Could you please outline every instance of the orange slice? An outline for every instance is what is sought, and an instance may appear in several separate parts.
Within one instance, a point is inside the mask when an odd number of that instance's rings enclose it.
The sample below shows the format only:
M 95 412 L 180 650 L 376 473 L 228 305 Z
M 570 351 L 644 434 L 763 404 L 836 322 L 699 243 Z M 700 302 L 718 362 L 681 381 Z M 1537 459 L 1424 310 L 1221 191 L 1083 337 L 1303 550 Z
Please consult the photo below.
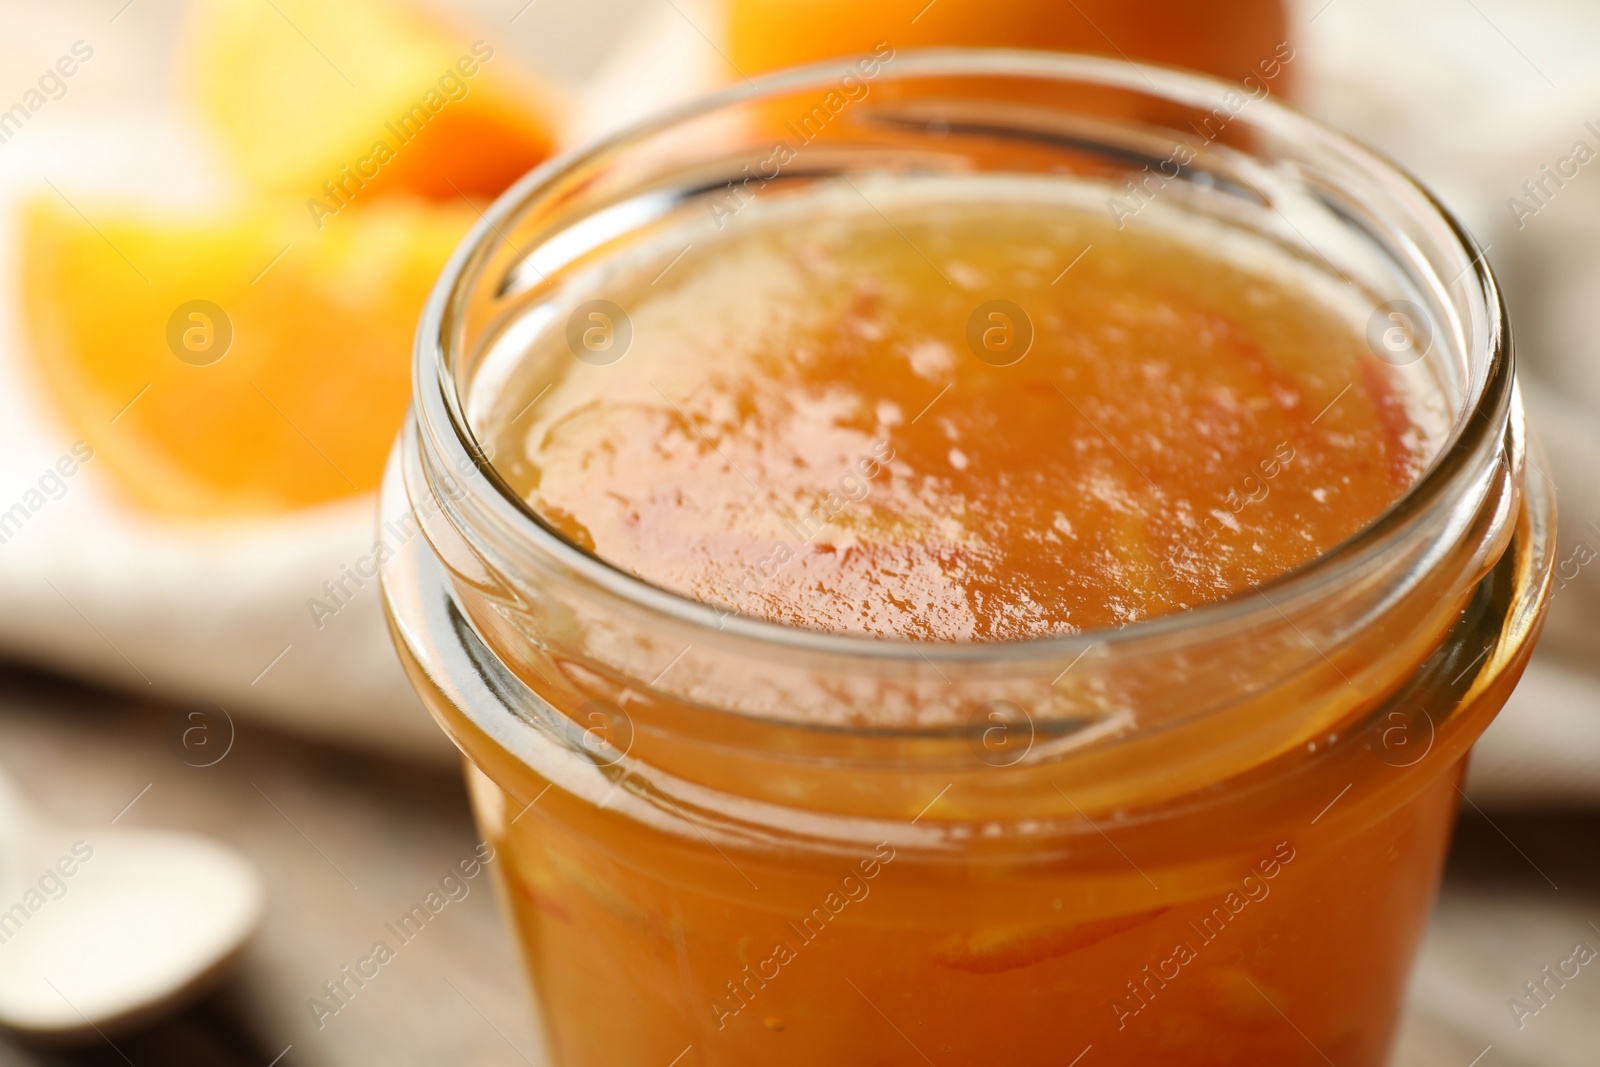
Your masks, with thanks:
M 477 214 L 469 206 L 437 206 L 411 198 L 393 198 L 350 214 L 309 239 L 303 216 L 265 211 L 220 219 L 121 217 L 85 208 L 95 227 L 53 200 L 36 203 L 26 212 L 22 270 L 25 313 L 36 370 L 75 431 L 89 441 L 133 501 L 152 511 L 185 516 L 264 513 L 313 504 L 375 488 L 409 398 L 409 360 L 415 324 L 435 277 Z
M 364 203 L 385 192 L 407 191 L 441 199 L 497 194 L 552 152 L 555 109 L 551 91 L 520 76 L 492 44 L 438 24 L 405 5 L 375 0 L 211 0 L 196 5 L 185 52 L 198 105 L 251 185 L 339 211 L 347 203 Z

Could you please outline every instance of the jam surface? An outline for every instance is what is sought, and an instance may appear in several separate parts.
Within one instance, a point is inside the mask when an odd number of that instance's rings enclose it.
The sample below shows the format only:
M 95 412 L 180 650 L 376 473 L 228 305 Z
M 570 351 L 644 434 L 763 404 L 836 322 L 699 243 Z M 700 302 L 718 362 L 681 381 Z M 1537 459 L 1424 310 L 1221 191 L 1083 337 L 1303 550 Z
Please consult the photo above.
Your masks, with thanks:
M 497 466 L 537 512 L 578 545 L 650 583 L 745 615 L 828 631 L 942 641 L 1014 639 L 1118 626 L 1225 598 L 1301 566 L 1372 522 L 1413 482 L 1437 443 L 1407 382 L 1367 346 L 1359 304 L 1339 284 L 1216 224 L 1115 223 L 1087 204 L 922 198 L 896 201 L 859 186 L 804 220 L 752 208 L 716 229 L 612 272 L 593 294 L 615 306 L 534 343 L 548 349 L 493 440 Z

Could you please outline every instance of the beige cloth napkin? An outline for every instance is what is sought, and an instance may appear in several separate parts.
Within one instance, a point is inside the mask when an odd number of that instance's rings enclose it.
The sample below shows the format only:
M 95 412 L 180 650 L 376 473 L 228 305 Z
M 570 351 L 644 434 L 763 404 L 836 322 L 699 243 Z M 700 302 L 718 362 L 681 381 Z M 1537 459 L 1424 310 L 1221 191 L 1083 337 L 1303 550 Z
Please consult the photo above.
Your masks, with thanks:
M 377 582 L 352 575 L 372 552 L 378 524 L 373 497 L 260 522 L 170 526 L 119 508 L 106 471 L 92 459 L 61 478 L 57 466 L 77 442 L 55 416 L 29 373 L 17 294 L 17 202 L 58 187 L 75 201 L 112 197 L 189 205 L 225 200 L 231 193 L 216 160 L 176 107 L 163 111 L 149 91 L 169 76 L 162 68 L 182 10 L 169 2 L 143 23 L 118 27 L 121 38 L 97 38 L 102 82 L 85 81 L 49 113 L 0 146 L 0 510 L 45 498 L 23 523 L 0 526 L 0 657 L 38 664 L 203 713 L 210 737 L 224 736 L 230 716 L 250 718 L 314 736 L 422 759 L 452 760 L 455 752 L 419 705 L 396 659 L 383 621 Z M 580 59 L 591 55 L 586 85 L 573 86 L 582 104 L 565 138 L 584 141 L 716 83 L 726 71 L 702 34 L 721 34 L 706 0 L 545 0 L 518 30 L 496 5 L 470 0 L 448 7 L 555 81 L 571 87 Z M 73 3 L 29 15 L 62 23 L 39 36 L 53 39 L 83 24 L 88 7 Z M 32 60 L 10 55 L 14 42 L 0 39 L 0 58 L 25 68 Z M 524 37 L 536 22 L 561 41 Z M 313 608 L 312 601 L 339 606 L 335 616 Z M 174 718 L 175 738 L 190 720 Z M 326 582 L 342 586 L 336 600 Z
M 57 420 L 29 373 L 17 299 L 17 200 L 49 190 L 45 178 L 86 201 L 97 175 L 115 182 L 118 193 L 200 203 L 219 193 L 209 158 L 181 125 L 147 121 L 47 126 L 6 143 L 0 162 L 0 428 L 0 655 L 40 664 L 202 713 L 214 739 L 227 735 L 229 716 L 256 718 L 302 732 L 402 753 L 447 759 L 453 751 L 414 697 L 396 661 L 383 623 L 376 580 L 344 580 L 344 571 L 372 550 L 376 504 L 371 497 L 262 522 L 170 526 L 119 508 L 102 464 L 73 455 L 75 436 Z M 319 618 L 306 605 L 313 597 L 328 602 L 322 583 L 342 580 L 348 593 L 337 615 Z M 21 503 L 27 518 L 19 523 L 11 509 Z

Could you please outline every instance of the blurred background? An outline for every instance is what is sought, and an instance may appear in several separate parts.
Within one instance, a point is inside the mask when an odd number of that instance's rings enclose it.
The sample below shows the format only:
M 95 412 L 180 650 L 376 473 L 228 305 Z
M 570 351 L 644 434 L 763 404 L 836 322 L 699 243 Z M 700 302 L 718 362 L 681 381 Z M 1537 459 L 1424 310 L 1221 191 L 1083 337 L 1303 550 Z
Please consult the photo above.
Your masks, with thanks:
M 1416 973 L 1395 1062 L 1410 1067 L 1594 1064 L 1600 1056 L 1600 966 L 1530 999 L 1526 985 L 1600 940 L 1600 572 L 1600 359 L 1600 9 L 1589 0 L 1067 0 L 418 0 L 58 0 L 48 5 L 0 2 L 0 639 L 0 887 L 0 1064 L 542 1064 L 523 981 L 486 878 L 452 751 L 411 694 L 388 644 L 376 584 L 376 487 L 410 392 L 410 340 L 421 304 L 450 251 L 501 189 L 541 160 L 682 98 L 779 66 L 869 49 L 877 42 L 1075 49 L 1241 77 L 1286 39 L 1294 51 L 1272 92 L 1373 144 L 1421 176 L 1472 228 L 1507 288 L 1541 477 L 1557 484 L 1562 515 L 1555 598 L 1543 645 L 1512 703 L 1480 744 L 1442 897 Z M 379 939 L 404 944 L 372 977 L 349 976 Z M 421 906 L 420 932 L 398 940 L 387 931 Z

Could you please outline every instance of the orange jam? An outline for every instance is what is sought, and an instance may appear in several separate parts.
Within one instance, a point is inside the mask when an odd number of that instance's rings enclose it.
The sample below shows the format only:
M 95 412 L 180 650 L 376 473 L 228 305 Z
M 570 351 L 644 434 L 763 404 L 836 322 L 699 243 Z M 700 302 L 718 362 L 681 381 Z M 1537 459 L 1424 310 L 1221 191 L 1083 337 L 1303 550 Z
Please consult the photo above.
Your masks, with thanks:
M 385 532 L 413 536 L 383 562 L 384 607 L 419 696 L 468 759 L 468 782 L 558 1067 L 1382 1067 L 1448 845 L 1468 752 L 1520 677 L 1546 604 L 1555 545 L 1550 495 L 1523 471 L 1526 443 L 1507 325 L 1485 257 L 1424 192 L 1385 162 L 1256 93 L 1090 57 L 905 50 L 742 87 L 549 165 L 496 205 L 447 269 L 418 331 L 414 411 L 384 480 Z M 791 126 L 824 109 L 801 143 Z
M 1437 413 L 1367 346 L 1361 314 L 1324 279 L 1206 231 L 1124 225 L 1074 203 L 939 202 L 902 204 L 850 191 L 800 226 L 789 213 L 751 210 L 712 239 L 666 250 L 608 278 L 604 294 L 622 313 L 583 322 L 597 353 L 533 355 L 533 365 L 557 368 L 507 397 L 493 445 L 497 464 L 517 492 L 570 540 L 646 581 L 730 611 L 821 630 L 943 641 L 1003 640 L 1115 627 L 1227 597 L 1301 566 L 1371 522 L 1414 480 L 1436 442 Z
M 922 689 L 753 664 L 718 674 L 698 637 L 650 636 L 568 607 L 554 591 L 502 598 L 467 565 L 455 580 L 475 625 L 545 709 L 520 713 L 539 730 L 582 732 L 571 748 L 492 737 L 439 687 L 440 671 L 411 664 L 419 689 L 466 752 L 476 806 L 495 847 L 556 1060 L 563 1067 L 989 1064 L 1382 1064 L 1447 839 L 1465 751 L 1521 668 L 1507 668 L 1460 714 L 1389 713 L 1377 735 L 1360 724 L 1436 645 L 1462 600 L 1438 597 L 1336 662 L 1285 612 L 1287 646 L 1247 639 L 1214 724 L 1194 726 L 1167 705 L 1190 694 L 1145 697 L 1152 734 L 1138 745 L 1095 747 L 1131 722 L 1116 693 L 1075 661 L 1053 665 L 1039 684 L 1036 761 L 1010 755 L 1004 670 L 973 679 L 931 662 Z M 496 472 L 548 527 L 610 566 L 721 612 L 815 632 L 988 646 L 1125 626 L 1265 590 L 1372 523 L 1417 479 L 1440 445 L 1444 407 L 1414 366 L 1376 355 L 1364 332 L 1371 307 L 1344 282 L 1265 242 L 1159 204 L 1121 226 L 1089 198 L 981 182 L 858 182 L 747 206 L 733 219 L 620 243 L 559 304 L 497 334 L 474 409 Z M 981 732 L 945 743 L 906 732 L 961 686 Z M 1288 647 L 1316 674 L 1250 703 L 1249 673 Z M 1126 693 L 1157 693 L 1165 678 L 1131 678 Z

